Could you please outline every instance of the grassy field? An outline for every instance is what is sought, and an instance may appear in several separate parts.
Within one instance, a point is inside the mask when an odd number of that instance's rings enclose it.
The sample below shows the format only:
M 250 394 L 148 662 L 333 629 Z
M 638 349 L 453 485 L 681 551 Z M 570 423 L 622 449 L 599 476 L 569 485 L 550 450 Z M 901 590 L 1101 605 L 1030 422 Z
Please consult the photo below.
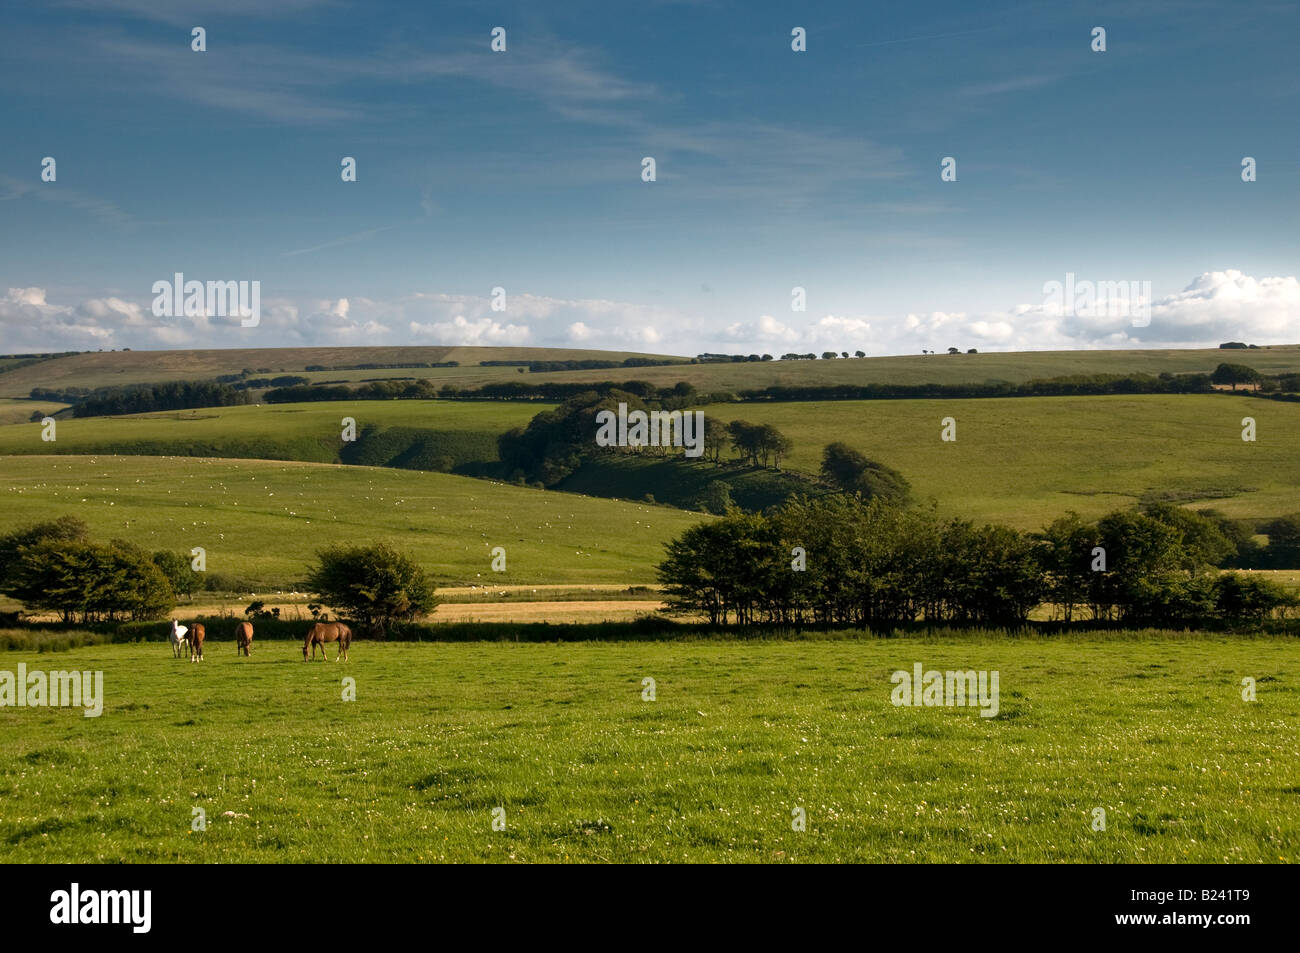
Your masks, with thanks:
M 794 439 L 795 451 L 782 463 L 786 468 L 815 474 L 825 445 L 838 439 L 899 470 L 910 480 L 919 498 L 937 500 L 944 512 L 1035 529 L 1071 508 L 1092 517 L 1156 491 L 1176 501 L 1210 505 L 1236 517 L 1260 520 L 1299 510 L 1300 462 L 1293 435 L 1300 431 L 1300 404 L 1218 394 L 1082 397 L 721 404 L 703 408 L 710 416 L 773 424 Z M 155 454 L 333 461 L 339 458 L 341 417 L 354 416 L 358 425 L 425 430 L 461 457 L 495 461 L 495 436 L 552 406 L 524 402 L 362 401 L 238 407 L 59 421 L 57 443 L 42 442 L 39 423 L 0 426 L 0 454 Z M 566 483 L 584 492 L 671 499 L 662 466 L 647 479 L 602 468 L 594 482 L 576 477 Z M 715 476 L 740 485 L 747 477 L 700 464 L 676 475 L 697 478 L 696 492 Z M 957 442 L 940 441 L 941 420 L 948 415 L 958 420 Z M 1241 441 L 1241 418 L 1254 416 L 1259 430 L 1255 443 Z
M 1071 508 L 1088 518 L 1131 504 L 1149 490 L 1216 508 L 1234 517 L 1264 519 L 1300 510 L 1299 405 L 1226 395 L 1135 396 L 1018 398 L 997 399 L 727 404 L 703 408 L 708 415 L 774 425 L 794 441 L 795 449 L 782 466 L 815 473 L 825 444 L 841 439 L 870 457 L 901 470 L 921 499 L 935 498 L 945 513 L 1035 529 Z M 941 420 L 950 415 L 957 421 L 957 441 L 941 442 Z M 1241 419 L 1249 415 L 1257 421 L 1257 441 L 1241 440 Z
M 90 352 L 54 358 L 24 367 L 15 361 L 7 372 L 0 366 L 0 397 L 26 397 L 34 387 L 98 387 L 181 380 L 205 380 L 250 369 L 255 376 L 298 374 L 311 365 L 330 367 L 361 364 L 436 363 L 453 361 L 475 366 L 484 360 L 623 360 L 630 357 L 662 357 L 666 360 L 681 359 L 640 353 L 554 348 L 512 347 L 427 347 L 371 346 L 367 347 L 336 347 Z M 317 379 L 350 379 L 385 376 L 392 371 L 368 370 L 337 373 L 313 372 Z M 517 376 L 516 367 L 480 368 L 484 379 L 499 380 Z M 423 369 L 404 370 L 397 376 L 435 376 L 447 369 Z
M 1300 371 L 1300 344 L 1244 350 L 1209 349 L 1056 351 L 892 356 L 862 359 L 691 365 L 547 372 L 532 380 L 587 382 L 645 380 L 666 387 L 685 379 L 701 391 L 738 390 L 779 384 L 796 385 L 886 383 L 906 384 L 1017 381 L 1077 374 L 1211 372 L 1220 362 L 1243 363 L 1270 374 Z M 426 377 L 467 387 L 508 380 L 530 379 L 515 367 L 481 367 L 480 360 L 621 360 L 638 355 L 683 361 L 679 358 L 618 352 L 539 348 L 359 347 L 355 348 L 304 348 L 96 352 L 52 359 L 0 374 L 0 397 L 26 397 L 33 387 L 101 386 L 173 380 L 200 380 L 250 369 L 257 375 L 301 374 L 317 381 L 349 381 L 394 377 Z M 439 362 L 460 361 L 457 368 L 398 368 L 357 371 L 303 371 L 309 365 L 333 366 L 366 363 Z M 853 352 L 853 341 L 843 345 Z
M 43 415 L 49 415 L 67 407 L 67 404 L 51 401 L 45 401 L 18 399 L 0 399 L 0 426 L 12 424 L 28 423 L 34 412 L 39 412 Z M 39 441 L 40 423 L 35 423 L 32 427 Z
M 1271 374 L 1300 371 L 1300 346 L 1276 346 L 1251 350 L 1222 350 L 1216 349 L 1016 352 L 949 355 L 914 355 L 853 359 L 723 364 L 637 368 L 633 374 L 620 376 L 607 371 L 571 371 L 545 375 L 547 380 L 597 381 L 636 378 L 664 386 L 685 379 L 702 392 L 766 387 L 774 384 L 793 385 L 891 383 L 896 384 L 950 384 L 995 381 L 1018 383 L 1034 379 L 1081 374 L 1100 374 L 1212 372 L 1220 362 L 1242 363 Z
M 474 402 L 394 400 L 251 405 L 122 416 L 58 420 L 56 442 L 44 442 L 39 422 L 0 427 L 0 454 L 99 453 L 193 456 L 336 462 L 343 447 L 341 419 L 352 416 L 359 434 L 366 426 L 418 428 L 443 436 L 450 447 L 472 437 L 480 459 L 496 460 L 496 436 L 513 427 L 526 425 L 534 415 L 554 405 L 525 402 Z
M 22 456 L 0 460 L 0 528 L 71 514 L 84 520 L 98 539 L 122 537 L 151 550 L 205 548 L 208 572 L 234 575 L 264 593 L 267 585 L 286 588 L 302 578 L 316 551 L 324 545 L 388 539 L 412 554 L 443 584 L 606 583 L 651 584 L 665 542 L 705 517 L 670 508 L 534 490 L 456 476 L 380 468 L 240 460 L 94 456 Z M 491 549 L 505 547 L 507 572 L 491 572 Z
M 175 660 L 161 643 L 88 647 L 55 654 L 4 653 L 0 668 L 103 671 L 104 712 L 94 719 L 72 709 L 0 708 L 0 841 L 10 862 L 383 862 L 485 861 L 918 862 L 1295 862 L 1300 856 L 1300 659 L 1293 640 L 1166 637 L 1044 640 L 969 637 L 883 640 L 568 644 L 354 644 L 349 664 L 303 664 L 300 645 L 255 642 L 251 659 L 237 659 L 230 642 L 212 642 L 201 666 Z M 890 672 L 925 668 L 999 671 L 1000 713 L 983 719 L 976 709 L 892 707 Z M 1258 679 L 1258 701 L 1242 701 L 1240 682 L 1246 675 Z M 342 701 L 342 677 L 354 677 L 356 701 Z M 194 808 L 206 811 L 207 830 L 191 831 Z M 656 701 L 642 701 L 644 678 L 655 679 Z M 806 810 L 807 830 L 792 829 L 794 809 Z M 1090 828 L 1097 807 L 1106 809 L 1106 830 Z M 492 811 L 504 808 L 505 830 L 492 830 Z

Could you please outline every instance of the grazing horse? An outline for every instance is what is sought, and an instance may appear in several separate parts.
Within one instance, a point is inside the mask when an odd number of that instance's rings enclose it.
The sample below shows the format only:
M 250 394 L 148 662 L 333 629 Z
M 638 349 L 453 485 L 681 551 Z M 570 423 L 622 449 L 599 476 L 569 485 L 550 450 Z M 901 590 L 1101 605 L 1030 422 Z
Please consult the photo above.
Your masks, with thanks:
M 338 654 L 334 661 L 348 660 L 348 648 L 352 639 L 352 630 L 346 625 L 338 622 L 328 623 L 322 623 L 318 622 L 311 626 L 307 634 L 303 648 L 304 661 L 307 661 L 308 649 L 310 645 L 312 660 L 315 658 L 316 646 L 320 645 L 322 660 L 328 660 L 325 643 L 337 641 L 339 646 Z
M 253 626 L 248 621 L 242 621 L 236 625 L 234 634 L 237 650 L 237 657 L 241 652 L 245 656 L 251 655 L 251 643 L 253 639 Z
M 169 639 L 172 645 L 174 658 L 181 658 L 182 648 L 188 649 L 190 640 L 187 635 L 188 627 L 179 624 L 176 620 L 172 620 L 170 626 Z
M 197 622 L 191 628 L 190 636 L 191 662 L 203 661 L 203 645 L 205 637 L 205 626 Z

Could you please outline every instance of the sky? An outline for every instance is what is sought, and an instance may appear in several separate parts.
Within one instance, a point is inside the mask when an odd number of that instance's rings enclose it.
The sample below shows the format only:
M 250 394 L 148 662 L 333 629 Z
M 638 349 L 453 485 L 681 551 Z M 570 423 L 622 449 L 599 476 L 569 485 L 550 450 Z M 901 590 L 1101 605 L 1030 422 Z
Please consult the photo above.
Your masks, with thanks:
M 779 3 L 712 0 L 350 3 L 334 0 L 53 0 L 5 7 L 0 26 L 0 354 L 68 350 L 337 345 L 535 345 L 682 354 L 859 351 L 875 356 L 955 347 L 987 350 L 1300 343 L 1300 70 L 1294 68 L 1300 9 L 1294 2 L 1075 2 Z M 188 281 L 259 281 L 261 314 L 255 327 L 225 313 L 154 314 L 154 284 L 181 272 Z M 1079 283 L 1135 282 L 1142 299 L 1107 308 L 1048 294 L 1070 274 Z M 342 181 L 343 157 L 356 159 L 356 181 Z M 505 51 L 491 49 L 495 27 L 505 29 Z M 941 176 L 944 158 L 955 159 L 955 181 Z M 1254 181 L 1243 181 L 1244 158 L 1255 159 Z M 204 29 L 205 51 L 193 50 L 195 27 Z M 44 159 L 55 159 L 54 181 L 43 180 Z

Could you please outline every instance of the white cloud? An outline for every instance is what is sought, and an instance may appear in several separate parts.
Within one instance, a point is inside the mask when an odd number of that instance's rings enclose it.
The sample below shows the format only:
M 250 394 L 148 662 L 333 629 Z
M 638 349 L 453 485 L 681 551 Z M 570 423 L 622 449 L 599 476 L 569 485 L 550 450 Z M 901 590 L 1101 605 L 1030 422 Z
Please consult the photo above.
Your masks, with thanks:
M 781 347 L 803 352 L 827 347 L 854 350 L 860 347 L 872 354 L 914 353 L 918 350 L 974 347 L 1001 350 L 1190 347 L 1212 347 L 1231 339 L 1260 344 L 1300 343 L 1300 284 L 1294 276 L 1255 278 L 1232 269 L 1199 275 L 1181 291 L 1151 301 L 1149 325 L 1135 326 L 1129 313 L 1108 314 L 1105 308 L 1093 307 L 1072 315 L 1046 301 L 1019 304 L 1000 312 L 971 313 L 938 311 L 908 314 L 900 320 L 829 315 L 800 325 L 782 323 L 765 314 L 754 323 L 732 323 L 716 339 L 744 343 L 748 349 Z
M 452 321 L 423 324 L 412 321 L 409 326 L 412 335 L 418 339 L 427 339 L 438 344 L 470 346 L 475 345 L 489 346 L 494 345 L 522 345 L 528 343 L 530 330 L 527 325 L 502 324 L 488 317 L 470 321 L 458 314 Z
M 1152 301 L 1149 327 L 1135 327 L 1129 317 L 1104 313 L 1064 314 L 1045 301 L 1022 303 L 998 312 L 935 311 L 898 316 L 826 314 L 815 318 L 797 314 L 783 320 L 765 313 L 748 322 L 684 313 L 664 307 L 600 299 L 562 299 L 511 291 L 505 312 L 493 312 L 490 297 L 423 292 L 386 300 L 354 294 L 339 298 L 298 301 L 269 294 L 263 297 L 261 325 L 241 328 L 236 320 L 204 316 L 155 318 L 146 295 L 135 301 L 111 293 L 68 302 L 40 287 L 11 287 L 0 301 L 0 339 L 9 353 L 128 346 L 136 349 L 387 344 L 574 346 L 687 354 L 709 351 L 777 353 L 861 349 L 871 354 L 897 354 L 952 347 L 1009 350 L 1092 348 L 1213 346 L 1232 339 L 1259 344 L 1300 343 L 1300 282 L 1294 276 L 1256 278 L 1231 269 L 1199 275 L 1180 291 Z

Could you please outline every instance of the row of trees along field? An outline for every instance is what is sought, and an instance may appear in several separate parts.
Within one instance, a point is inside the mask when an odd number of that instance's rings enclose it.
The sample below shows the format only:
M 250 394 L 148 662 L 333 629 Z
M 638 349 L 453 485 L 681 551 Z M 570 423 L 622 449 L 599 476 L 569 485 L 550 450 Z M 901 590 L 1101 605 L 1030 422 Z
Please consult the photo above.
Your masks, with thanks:
M 64 622 L 96 623 L 161 619 L 171 612 L 180 596 L 191 596 L 199 590 L 204 573 L 195 571 L 188 556 L 168 551 L 151 553 L 120 539 L 104 544 L 91 542 L 86 525 L 72 516 L 33 525 L 0 536 L 0 591 L 34 611 L 57 613 Z M 396 622 L 409 622 L 434 610 L 437 602 L 433 581 L 414 559 L 384 543 L 328 547 L 318 552 L 303 587 L 369 631 L 383 633 Z
M 852 494 L 833 494 L 814 499 L 797 499 L 767 514 L 737 513 L 692 528 L 671 543 L 658 573 L 674 609 L 702 613 L 716 624 L 772 623 L 886 627 L 918 622 L 986 626 L 1017 626 L 1045 603 L 1062 622 L 1085 618 L 1135 625 L 1257 625 L 1296 606 L 1296 598 L 1271 581 L 1214 568 L 1234 547 L 1214 519 L 1164 504 L 1110 514 L 1091 524 L 1070 513 L 1034 535 L 997 525 L 977 526 L 961 519 L 941 519 L 931 510 L 898 507 Z
M 948 384 L 910 384 L 888 383 L 846 384 L 807 383 L 700 392 L 686 382 L 664 387 L 637 380 L 598 383 L 537 380 L 508 381 L 467 387 L 427 379 L 373 382 L 354 387 L 343 385 L 318 385 L 277 388 L 266 392 L 262 398 L 269 403 L 366 399 L 466 399 L 566 401 L 594 391 L 604 394 L 620 391 L 635 394 L 648 401 L 676 401 L 683 407 L 734 401 L 785 401 L 906 399 L 959 399 L 1017 397 L 1215 393 L 1217 388 L 1246 387 L 1246 393 L 1285 398 L 1300 391 L 1300 373 L 1265 375 L 1248 366 L 1224 363 L 1212 373 L 1110 374 L 1084 374 L 1030 380 L 1022 383 L 994 380 Z

